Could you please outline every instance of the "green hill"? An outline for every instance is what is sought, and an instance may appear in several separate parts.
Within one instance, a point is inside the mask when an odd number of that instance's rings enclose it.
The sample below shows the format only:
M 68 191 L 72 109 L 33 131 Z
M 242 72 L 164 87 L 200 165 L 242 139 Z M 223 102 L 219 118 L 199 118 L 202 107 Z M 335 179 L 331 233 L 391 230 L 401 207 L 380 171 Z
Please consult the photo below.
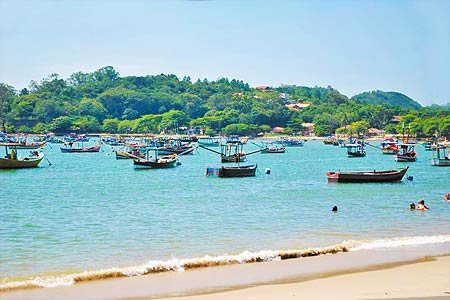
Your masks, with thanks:
M 406 108 L 411 109 L 419 109 L 422 107 L 419 103 L 407 96 L 401 93 L 395 92 L 386 92 L 378 90 L 377 91 L 365 92 L 354 96 L 352 99 L 361 103 L 374 104 L 379 104 L 387 106 L 396 107 Z

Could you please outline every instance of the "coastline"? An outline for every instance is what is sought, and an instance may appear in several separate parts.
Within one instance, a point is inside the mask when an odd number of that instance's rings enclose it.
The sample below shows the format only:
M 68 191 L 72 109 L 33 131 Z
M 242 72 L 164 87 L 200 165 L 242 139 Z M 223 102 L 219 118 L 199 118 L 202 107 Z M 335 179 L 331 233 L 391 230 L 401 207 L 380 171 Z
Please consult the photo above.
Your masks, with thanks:
M 440 256 L 442 257 L 426 258 L 416 261 L 394 264 L 382 265 L 372 268 L 339 274 L 334 274 L 324 277 L 304 281 L 257 285 L 257 286 L 221 292 L 181 297 L 163 298 L 161 299 L 193 300 L 258 299 L 262 300 L 277 299 L 334 299 L 338 300 L 377 299 L 423 299 L 434 300 L 450 298 L 450 256 Z
M 51 288 L 27 289 L 0 293 L 0 299 L 6 300 L 13 299 L 63 299 L 67 300 L 76 299 L 145 299 L 167 297 L 192 296 L 185 299 L 194 299 L 204 294 L 205 299 L 264 299 L 259 297 L 258 292 L 268 296 L 265 299 L 279 298 L 290 289 L 289 284 L 300 285 L 331 278 L 339 278 L 355 272 L 359 274 L 368 274 L 377 269 L 395 270 L 407 266 L 412 263 L 415 267 L 420 266 L 417 272 L 423 272 L 423 266 L 436 277 L 446 279 L 450 278 L 450 256 L 436 259 L 443 263 L 445 268 L 441 268 L 432 257 L 446 255 L 450 255 L 450 243 L 443 244 L 400 247 L 389 249 L 362 250 L 351 252 L 285 260 L 223 266 L 190 270 L 182 272 L 168 272 L 135 277 L 117 278 L 80 283 L 75 285 Z M 442 286 L 442 279 L 431 284 L 436 288 L 424 296 L 446 296 L 437 292 L 438 286 L 434 286 L 436 282 Z M 401 271 L 402 276 L 411 280 L 417 280 L 410 271 Z M 419 276 L 419 280 L 425 280 L 428 287 L 430 285 L 426 276 Z M 366 287 L 370 282 L 370 274 L 368 280 L 361 280 Z M 402 284 L 402 291 L 408 289 L 408 285 Z M 272 294 L 265 291 L 268 287 L 272 290 Z M 325 285 L 320 290 L 327 290 Z M 293 288 L 304 289 L 300 286 Z M 450 279 L 448 288 L 450 292 Z M 352 299 L 345 297 L 341 299 Z

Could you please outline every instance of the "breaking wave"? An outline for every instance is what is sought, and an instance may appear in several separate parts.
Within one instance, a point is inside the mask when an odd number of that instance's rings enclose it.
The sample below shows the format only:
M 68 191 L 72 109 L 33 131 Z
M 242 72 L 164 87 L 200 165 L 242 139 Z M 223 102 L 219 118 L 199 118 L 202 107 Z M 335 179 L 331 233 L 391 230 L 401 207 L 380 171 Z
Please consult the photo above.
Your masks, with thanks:
M 429 244 L 437 244 L 450 242 L 450 235 L 437 235 L 433 236 L 419 236 L 399 237 L 393 238 L 379 239 L 367 241 L 347 241 L 342 244 L 346 247 L 351 251 L 365 250 L 376 249 L 389 248 L 393 248 L 405 246 L 417 246 Z
M 434 236 L 421 236 L 405 237 L 360 241 L 346 241 L 340 244 L 326 247 L 318 248 L 283 250 L 266 250 L 255 252 L 246 251 L 236 255 L 207 256 L 201 257 L 181 259 L 173 259 L 165 261 L 150 261 L 141 265 L 119 268 L 114 268 L 92 271 L 86 271 L 79 273 L 57 276 L 48 276 L 36 277 L 32 279 L 19 281 L 7 281 L 7 279 L 0 282 L 0 292 L 4 291 L 29 288 L 67 286 L 80 282 L 112 278 L 137 276 L 170 271 L 182 271 L 190 269 L 227 265 L 271 261 L 276 261 L 294 258 L 307 257 L 351 251 L 400 247 L 405 246 L 445 243 L 450 242 L 450 235 L 438 235 Z

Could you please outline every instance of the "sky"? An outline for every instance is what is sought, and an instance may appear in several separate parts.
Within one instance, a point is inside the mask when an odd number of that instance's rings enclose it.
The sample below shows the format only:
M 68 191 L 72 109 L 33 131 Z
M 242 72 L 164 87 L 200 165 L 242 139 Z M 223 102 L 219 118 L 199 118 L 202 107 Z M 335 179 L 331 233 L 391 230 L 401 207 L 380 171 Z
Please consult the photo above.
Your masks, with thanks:
M 194 80 L 198 78 L 213 80 L 223 77 L 239 79 L 253 86 L 291 84 L 306 86 L 331 86 L 348 96 L 371 90 L 398 91 L 425 105 L 450 103 L 450 0 L 395 1 L 379 0 L 330 1 L 273 0 L 222 0 L 200 1 L 176 0 L 145 1 L 91 0 L 39 0 L 0 0 L 0 81 L 20 89 L 28 86 L 31 80 L 39 81 L 54 72 L 64 78 L 77 71 L 92 72 L 104 66 L 112 66 L 123 76 L 136 75 L 174 74 L 180 77 L 189 76 Z

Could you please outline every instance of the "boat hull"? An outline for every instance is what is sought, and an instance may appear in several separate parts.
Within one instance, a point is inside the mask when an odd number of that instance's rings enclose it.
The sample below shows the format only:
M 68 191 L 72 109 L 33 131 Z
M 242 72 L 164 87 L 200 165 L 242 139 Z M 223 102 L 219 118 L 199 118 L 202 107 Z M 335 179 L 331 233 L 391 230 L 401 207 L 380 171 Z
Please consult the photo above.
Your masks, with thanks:
M 154 161 L 142 159 L 135 159 L 133 160 L 134 164 L 135 169 L 158 169 L 173 168 L 177 166 L 178 162 L 176 158 L 165 158 L 163 157 Z
M 99 152 L 101 147 L 102 146 L 92 146 L 94 147 L 86 148 L 81 148 L 77 149 L 73 148 L 64 148 L 62 147 L 60 148 L 62 153 L 92 153 Z
M 282 147 L 284 148 L 270 148 L 261 150 L 261 153 L 264 154 L 280 153 L 284 153 L 286 152 L 286 148 Z
M 16 149 L 37 149 L 42 147 L 45 146 L 46 142 L 47 141 L 44 141 L 39 143 L 25 144 L 17 144 Z
M 373 171 L 361 172 L 327 172 L 326 175 L 328 179 L 328 182 L 351 183 L 360 183 L 383 182 L 397 182 L 402 180 L 408 169 L 408 167 L 400 170 Z
M 347 155 L 349 157 L 365 157 L 366 155 L 366 153 L 364 152 L 348 152 Z
M 185 155 L 192 154 L 195 149 L 194 147 L 190 147 L 190 148 L 177 149 L 165 148 L 167 149 L 161 148 L 159 148 L 158 151 L 159 154 L 166 155 L 174 154 L 181 155 Z
M 432 165 L 435 166 L 445 166 L 450 167 L 450 160 L 446 159 L 442 159 L 434 158 L 432 160 Z
M 43 155 L 38 158 L 34 159 L 14 160 L 10 159 L 0 158 L 0 169 L 9 169 L 30 168 L 35 168 L 39 165 L 43 158 Z
M 395 155 L 394 159 L 398 162 L 414 162 L 418 159 L 417 158 L 416 156 L 410 156 L 398 155 L 399 154 Z
M 256 173 L 257 165 L 250 165 L 248 166 L 227 167 L 222 167 L 219 169 L 218 176 L 222 178 L 244 177 L 251 177 L 255 176 Z

